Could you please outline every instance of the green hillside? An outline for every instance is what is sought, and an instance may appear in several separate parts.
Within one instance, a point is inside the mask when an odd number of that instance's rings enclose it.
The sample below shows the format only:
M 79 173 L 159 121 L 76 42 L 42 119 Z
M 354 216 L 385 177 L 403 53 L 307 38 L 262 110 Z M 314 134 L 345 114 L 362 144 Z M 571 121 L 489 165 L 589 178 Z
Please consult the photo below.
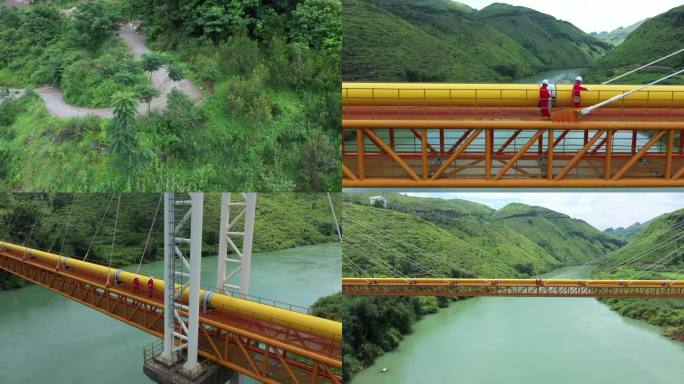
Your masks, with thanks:
M 572 218 L 564 214 L 541 207 L 513 203 L 497 211 L 494 217 L 497 221 L 522 234 L 556 257 L 563 265 L 577 265 L 616 249 L 624 245 L 625 241 L 616 238 L 603 233 L 582 220 Z
M 604 263 L 598 273 L 612 272 L 609 274 L 620 278 L 630 277 L 638 273 L 640 278 L 684 278 L 684 208 L 674 212 L 660 216 L 652 220 L 633 238 L 629 244 Z M 671 272 L 681 270 L 681 276 Z M 642 274 L 638 272 L 646 269 L 649 273 Z
M 23 244 L 36 219 L 36 213 L 41 212 L 28 246 L 64 254 L 68 256 L 83 258 L 92 240 L 93 245 L 88 258 L 97 262 L 109 263 L 111 242 L 113 237 L 117 195 L 112 200 L 112 194 L 82 194 L 78 195 L 58 194 L 7 194 L 0 195 L 0 239 Z M 262 193 L 257 196 L 254 243 L 254 252 L 271 251 L 305 245 L 337 241 L 337 235 L 326 194 L 286 193 Z M 151 225 L 160 195 L 156 194 L 122 194 L 115 245 L 112 257 L 112 265 L 123 266 L 138 263 Z M 203 253 L 207 255 L 216 254 L 217 248 L 220 213 L 220 194 L 206 194 L 205 199 Z M 158 260 L 163 257 L 163 240 L 161 235 L 164 212 L 160 209 L 144 261 Z M 4 273 L 0 274 L 0 286 L 12 286 Z M 108 211 L 99 233 L 95 236 L 105 211 Z
M 427 276 L 431 275 L 459 277 L 464 275 L 460 267 L 481 276 L 520 277 L 547 271 L 558 265 L 554 258 L 527 238 L 505 227 L 488 222 L 477 225 L 477 221 L 483 221 L 470 216 L 441 222 L 444 218 L 435 216 L 437 224 L 430 222 L 433 218 L 424 212 L 421 217 L 401 212 L 364 205 L 345 204 L 343 222 L 345 233 L 344 253 L 350 257 L 354 264 L 372 276 L 392 276 L 395 270 L 406 276 Z M 353 275 L 354 270 L 344 270 L 346 275 Z M 404 245 L 400 242 L 411 244 L 417 248 Z
M 588 66 L 611 46 L 591 37 L 570 24 L 527 9 L 496 4 L 478 12 L 465 5 L 449 0 L 345 0 L 343 10 L 343 52 L 342 67 L 343 79 L 350 81 L 366 80 L 373 81 L 508 81 L 553 68 Z M 533 24 L 534 18 L 543 18 L 542 24 Z M 506 6 L 506 12 L 500 12 Z
M 684 6 L 680 6 L 647 20 L 627 37 L 622 43 L 600 60 L 595 67 L 591 68 L 587 74 L 586 79 L 591 82 L 601 82 L 625 72 L 638 66 L 643 65 L 681 49 L 684 38 Z M 640 71 L 635 74 L 624 77 L 618 81 L 625 84 L 643 83 L 657 79 L 682 68 L 684 64 L 684 55 L 679 55 L 663 61 L 652 68 Z M 684 83 L 684 75 L 668 80 L 661 84 L 679 84 Z
M 570 23 L 528 8 L 499 3 L 494 3 L 477 12 L 476 18 L 485 24 L 510 37 L 533 54 L 548 68 L 581 67 L 593 63 L 611 49 L 611 45 L 601 41 L 585 33 Z
M 475 215 L 488 216 L 494 213 L 493 209 L 485 205 L 465 200 L 457 199 L 448 199 L 425 197 L 408 196 L 404 194 L 396 193 L 383 193 L 381 194 L 388 202 L 388 207 L 392 209 L 414 214 L 426 211 L 458 217 L 464 215 Z M 377 193 L 346 193 L 342 195 L 345 202 L 352 202 L 358 204 L 368 204 L 368 198 L 380 195 Z
M 621 44 L 626 38 L 630 34 L 635 30 L 648 19 L 644 19 L 627 27 L 620 27 L 611 31 L 593 32 L 589 34 L 598 39 L 609 43 L 614 46 Z
M 609 228 L 604 231 L 606 233 L 615 236 L 624 240 L 629 241 L 633 239 L 648 225 L 648 222 L 644 223 L 636 223 L 631 225 L 627 227 Z
M 624 279 L 634 278 L 643 279 L 684 279 L 684 208 L 674 212 L 660 216 L 644 224 L 645 228 L 640 231 L 627 246 L 617 252 L 594 272 L 594 276 L 601 278 Z M 645 321 L 651 324 L 663 327 L 663 334 L 684 342 L 684 304 L 682 300 L 672 299 L 608 299 L 603 301 L 614 310 L 627 317 Z
M 23 8 L 0 8 L 0 88 L 22 88 L 27 92 L 19 99 L 0 103 L 0 179 L 14 190 L 98 192 L 105 191 L 210 190 L 309 191 L 338 190 L 340 185 L 339 148 L 341 137 L 339 110 L 340 102 L 341 0 L 259 1 L 205 0 L 158 1 L 154 0 L 68 0 L 62 1 L 35 1 Z M 90 112 L 74 107 L 111 107 L 113 118 L 82 117 Z M 194 86 L 168 83 L 165 78 L 150 83 L 154 70 L 164 68 L 172 80 L 190 80 Z M 141 28 L 126 39 L 146 44 L 124 44 L 117 31 L 139 22 Z M 156 94 L 160 109 L 145 110 Z M 134 60 L 133 52 L 142 52 L 148 47 L 152 52 Z M 53 86 L 46 97 L 44 86 Z M 139 102 L 143 108 L 136 114 Z M 170 89 L 187 88 L 183 92 Z

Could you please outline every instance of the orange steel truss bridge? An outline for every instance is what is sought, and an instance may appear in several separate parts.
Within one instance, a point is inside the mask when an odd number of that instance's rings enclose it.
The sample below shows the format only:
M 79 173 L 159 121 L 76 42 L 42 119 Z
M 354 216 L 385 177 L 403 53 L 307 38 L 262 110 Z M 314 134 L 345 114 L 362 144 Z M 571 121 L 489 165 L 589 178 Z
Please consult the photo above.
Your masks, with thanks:
M 409 83 L 342 83 L 343 188 L 422 187 L 682 187 L 684 181 L 684 86 L 652 86 L 588 112 L 572 108 L 571 85 L 558 85 L 556 106 L 552 110 L 570 111 L 572 118 L 555 118 L 564 115 L 552 112 L 553 119 L 540 117 L 538 84 L 431 84 Z M 623 85 L 586 85 L 591 91 L 582 92 L 582 106 L 594 105 L 633 90 L 639 86 Z
M 186 349 L 186 361 L 182 368 L 197 369 L 197 355 L 224 366 L 235 372 L 269 384 L 284 383 L 341 383 L 342 353 L 342 324 L 280 306 L 275 302 L 271 305 L 253 301 L 244 292 L 246 285 L 239 286 L 241 293 L 232 295 L 220 286 L 216 291 L 199 289 L 198 264 L 201 253 L 201 239 L 197 231 L 202 222 L 202 194 L 190 194 L 190 200 L 180 200 L 168 192 L 165 196 L 165 230 L 174 236 L 165 237 L 165 256 L 165 269 L 174 263 L 167 263 L 169 257 L 183 253 L 175 244 L 191 243 L 190 261 L 185 260 L 190 280 L 185 284 L 178 283 L 170 285 L 164 281 L 110 267 L 50 253 L 6 242 L 0 242 L 0 268 L 134 327 L 170 342 L 164 344 L 164 351 L 159 358 L 169 358 L 175 361 L 184 359 L 178 352 Z M 240 194 L 243 200 L 225 193 L 222 197 L 222 235 L 228 236 L 220 244 L 219 257 L 246 270 L 233 269 L 227 274 L 219 268 L 219 284 L 224 283 L 232 276 L 248 270 L 251 251 L 251 237 L 239 243 L 229 236 L 249 234 L 253 228 L 255 194 Z M 190 239 L 183 239 L 175 229 L 191 219 L 193 227 Z M 183 205 L 192 206 L 179 222 L 175 217 L 173 210 Z M 246 218 L 245 228 L 238 229 L 233 226 L 240 218 Z M 168 281 L 168 276 L 181 275 L 180 269 L 164 274 Z M 243 264 L 228 258 L 237 253 Z M 225 247 L 239 251 L 228 254 Z M 242 210 L 230 212 L 230 207 Z
M 343 278 L 342 285 L 343 294 L 362 296 L 446 296 L 457 297 L 490 296 L 517 297 L 572 297 L 621 298 L 684 298 L 684 280 L 598 280 L 576 279 L 525 279 L 423 278 L 408 279 L 404 278 Z

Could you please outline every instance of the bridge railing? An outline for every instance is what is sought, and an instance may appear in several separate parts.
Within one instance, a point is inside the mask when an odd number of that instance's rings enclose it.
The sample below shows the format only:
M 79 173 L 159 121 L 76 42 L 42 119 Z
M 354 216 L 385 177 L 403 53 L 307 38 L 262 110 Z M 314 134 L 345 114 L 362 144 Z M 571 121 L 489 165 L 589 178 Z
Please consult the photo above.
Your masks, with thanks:
M 425 88 L 415 87 L 405 88 L 401 84 L 395 87 L 387 86 L 342 88 L 342 111 L 344 119 L 362 118 L 367 119 L 460 119 L 468 118 L 489 119 L 540 119 L 539 91 L 537 87 L 506 84 L 497 89 L 496 83 L 480 88 L 473 85 L 448 85 L 452 88 Z M 676 121 L 684 119 L 684 87 L 676 87 L 668 90 L 650 89 L 640 91 L 612 103 L 592 113 L 587 119 L 598 120 Z M 593 91 L 581 91 L 581 106 L 586 107 L 632 90 L 635 86 L 613 87 L 607 89 L 590 85 Z M 573 107 L 573 98 L 571 89 L 558 89 L 553 108 Z
M 163 340 L 157 340 L 143 347 L 143 352 L 144 362 L 146 363 L 154 359 L 160 355 L 163 351 Z
M 304 314 L 311 314 L 312 312 L 311 308 L 288 303 L 269 298 L 254 295 L 244 294 L 231 290 L 220 290 L 215 287 L 209 286 L 202 286 L 203 289 L 235 298 L 246 300 L 261 304 L 267 305 L 278 308 L 298 312 Z

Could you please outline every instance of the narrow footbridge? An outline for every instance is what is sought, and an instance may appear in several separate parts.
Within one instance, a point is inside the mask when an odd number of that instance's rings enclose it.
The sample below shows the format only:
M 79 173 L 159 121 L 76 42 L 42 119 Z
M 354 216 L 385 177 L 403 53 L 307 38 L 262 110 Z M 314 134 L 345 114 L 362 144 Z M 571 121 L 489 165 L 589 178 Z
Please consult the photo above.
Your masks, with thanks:
M 616 298 L 684 298 L 684 280 L 602 280 L 580 279 L 496 279 L 444 278 L 342 278 L 342 294 L 360 296 L 434 296 L 457 297 L 492 296 L 515 297 L 577 297 Z
M 551 109 L 551 118 L 540 116 L 538 84 L 432 84 L 410 83 L 346 83 L 342 84 L 343 186 L 347 188 L 426 187 L 684 187 L 684 86 L 654 85 L 644 89 L 637 85 L 586 85 L 590 90 L 581 93 L 581 108 L 574 108 L 571 85 L 558 85 L 556 104 Z
M 213 291 L 201 290 L 198 351 L 201 356 L 265 383 L 340 383 L 342 363 L 342 324 L 295 311 L 263 304 Z M 164 281 L 113 268 L 0 241 L 0 268 L 105 314 L 134 327 L 158 337 L 164 337 Z M 188 288 L 184 290 L 183 305 L 187 307 Z M 186 324 L 177 322 L 178 332 Z M 180 315 L 187 316 L 184 309 L 179 309 Z

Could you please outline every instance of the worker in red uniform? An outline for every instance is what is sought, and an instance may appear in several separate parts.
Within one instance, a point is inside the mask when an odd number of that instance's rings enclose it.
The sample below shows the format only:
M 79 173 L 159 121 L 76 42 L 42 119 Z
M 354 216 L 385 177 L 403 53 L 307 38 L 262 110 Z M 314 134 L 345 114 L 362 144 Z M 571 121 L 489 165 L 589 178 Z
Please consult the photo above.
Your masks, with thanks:
M 585 87 L 582 86 L 582 82 L 583 80 L 581 76 L 577 76 L 576 79 L 575 83 L 574 83 L 572 92 L 573 98 L 573 104 L 574 108 L 581 108 L 581 91 L 589 91 L 589 89 Z
M 153 297 L 154 281 L 152 277 L 148 280 L 148 290 L 149 290 L 148 294 L 149 298 L 151 298 Z
M 550 117 L 551 99 L 552 97 L 548 89 L 549 83 L 548 79 L 544 79 L 542 83 L 540 88 L 539 101 L 540 110 L 542 118 Z

